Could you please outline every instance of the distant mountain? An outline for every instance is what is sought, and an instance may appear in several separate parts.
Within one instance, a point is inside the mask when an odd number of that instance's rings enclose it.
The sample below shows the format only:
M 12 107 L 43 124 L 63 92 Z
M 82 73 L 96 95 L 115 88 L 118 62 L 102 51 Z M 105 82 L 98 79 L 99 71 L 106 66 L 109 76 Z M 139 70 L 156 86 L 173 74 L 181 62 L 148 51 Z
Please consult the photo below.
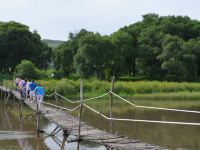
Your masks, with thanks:
M 53 48 L 53 49 L 57 47 L 62 43 L 65 41 L 56 40 L 44 39 L 41 41 L 45 43 L 50 47 Z

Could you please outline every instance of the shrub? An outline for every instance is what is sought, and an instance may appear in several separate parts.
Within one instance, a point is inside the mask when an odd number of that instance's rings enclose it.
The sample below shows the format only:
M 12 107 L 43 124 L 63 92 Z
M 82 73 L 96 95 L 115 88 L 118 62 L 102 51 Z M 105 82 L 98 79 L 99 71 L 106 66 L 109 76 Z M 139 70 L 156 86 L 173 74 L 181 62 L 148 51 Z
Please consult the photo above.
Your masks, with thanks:
M 56 83 L 56 87 L 55 88 L 57 92 L 63 95 L 76 95 L 76 92 L 78 92 L 73 84 L 69 84 L 71 83 L 66 79 L 62 79 L 60 80 Z
M 38 75 L 36 69 L 37 69 L 33 63 L 31 61 L 27 60 L 22 60 L 21 63 L 16 66 L 15 71 L 15 76 L 19 76 L 24 78 L 33 79 L 38 79 L 39 76 Z

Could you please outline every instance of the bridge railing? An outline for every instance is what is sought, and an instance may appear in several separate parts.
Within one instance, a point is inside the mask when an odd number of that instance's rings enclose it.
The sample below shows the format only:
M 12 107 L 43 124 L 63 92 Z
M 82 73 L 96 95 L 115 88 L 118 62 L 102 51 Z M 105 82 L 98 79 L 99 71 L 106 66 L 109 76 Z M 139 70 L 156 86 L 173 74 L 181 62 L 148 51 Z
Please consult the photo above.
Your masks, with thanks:
M 170 124 L 187 125 L 200 125 L 200 123 L 190 122 L 183 122 L 169 121 L 165 121 L 149 120 L 131 119 L 123 118 L 119 118 L 109 117 L 100 112 L 94 108 L 93 108 L 85 103 L 83 103 L 83 106 L 87 109 L 88 109 L 92 112 L 97 114 L 110 121 L 120 121 L 137 122 L 155 123 L 166 124 Z M 123 101 L 136 108 L 151 109 L 158 110 L 171 111 L 178 112 L 191 113 L 200 114 L 200 111 L 187 110 L 179 109 L 175 109 L 167 108 L 157 107 L 143 106 L 135 104 L 132 102 L 126 99 L 111 91 L 108 92 L 99 96 L 94 97 L 86 99 L 83 99 L 83 102 L 88 101 L 96 100 L 97 99 L 102 98 L 110 94 L 111 94 L 117 97 L 122 101 Z M 56 95 L 73 104 L 79 103 L 79 105 L 71 109 L 63 107 L 49 103 L 45 102 L 44 103 L 55 107 L 60 108 L 64 110 L 74 111 L 81 107 L 80 106 L 81 101 L 74 101 L 67 98 L 63 96 L 56 92 L 53 93 L 49 95 L 51 96 Z

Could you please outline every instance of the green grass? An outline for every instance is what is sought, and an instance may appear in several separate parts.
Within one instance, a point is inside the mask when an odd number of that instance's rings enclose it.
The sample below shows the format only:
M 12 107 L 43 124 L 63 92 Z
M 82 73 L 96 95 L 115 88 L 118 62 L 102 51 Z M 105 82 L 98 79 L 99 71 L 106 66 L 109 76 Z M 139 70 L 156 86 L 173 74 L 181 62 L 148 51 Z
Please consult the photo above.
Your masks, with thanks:
M 128 82 L 120 82 L 115 82 L 115 87 L 114 92 L 133 103 L 138 105 L 160 107 L 169 108 L 190 109 L 197 108 L 200 104 L 200 83 L 189 83 L 185 82 L 181 83 L 173 82 L 146 81 Z M 46 94 L 50 94 L 55 91 L 64 96 L 72 100 L 79 100 L 80 98 L 79 94 L 80 88 L 80 80 L 71 80 L 65 78 L 58 80 L 54 79 L 44 80 L 39 80 L 35 83 L 40 83 L 45 89 Z M 111 86 L 111 83 L 105 81 L 101 81 L 94 79 L 83 80 L 84 90 L 83 88 L 84 95 L 84 99 L 99 96 L 109 91 Z M 94 100 L 85 102 L 88 105 L 102 113 L 108 116 L 109 112 L 110 95 L 109 94 L 104 97 L 99 99 Z M 121 113 L 136 109 L 136 108 L 125 102 L 113 95 L 113 113 Z M 58 105 L 65 107 L 69 107 L 73 108 L 79 104 L 71 104 L 59 97 Z M 4 80 L 2 84 L 9 87 L 13 87 L 12 80 Z M 45 97 L 45 101 L 52 103 L 56 103 L 54 96 L 50 98 Z M 79 112 L 75 112 L 76 115 Z
M 148 81 L 126 82 L 119 81 L 115 83 L 115 85 L 114 92 L 125 97 L 133 97 L 136 99 L 155 99 L 153 100 L 160 99 L 191 99 L 196 100 L 200 99 L 200 83 L 190 83 L 184 82 L 180 83 L 176 82 L 170 82 Z M 71 98 L 79 98 L 80 84 L 80 80 L 71 80 L 64 78 L 60 80 L 50 79 L 52 80 L 42 80 L 36 81 L 41 84 L 45 87 L 46 94 L 47 93 L 51 93 L 56 90 L 59 93 L 65 96 L 67 96 Z M 86 79 L 88 80 L 83 80 L 83 85 L 84 97 L 88 98 L 89 97 L 97 96 L 105 93 L 109 91 L 111 87 L 111 83 L 105 81 L 101 81 L 94 79 Z
M 114 88 L 114 92 L 120 95 L 127 97 L 133 97 L 137 99 L 194 99 L 196 100 L 200 98 L 200 83 L 176 82 L 170 82 L 150 81 L 146 81 L 128 82 L 117 81 L 115 84 Z M 40 83 L 45 89 L 46 93 L 49 94 L 55 91 L 61 94 L 62 95 L 67 96 L 71 98 L 79 98 L 80 84 L 80 80 L 72 80 L 65 78 L 58 80 L 54 79 L 44 80 L 40 80 L 36 81 L 36 83 Z M 84 79 L 83 82 L 83 88 L 84 96 L 87 97 L 91 97 L 100 95 L 105 93 L 109 91 L 111 87 L 111 83 L 104 81 L 100 81 L 96 79 Z M 13 81 L 9 80 L 3 80 L 3 85 L 8 86 L 13 86 Z

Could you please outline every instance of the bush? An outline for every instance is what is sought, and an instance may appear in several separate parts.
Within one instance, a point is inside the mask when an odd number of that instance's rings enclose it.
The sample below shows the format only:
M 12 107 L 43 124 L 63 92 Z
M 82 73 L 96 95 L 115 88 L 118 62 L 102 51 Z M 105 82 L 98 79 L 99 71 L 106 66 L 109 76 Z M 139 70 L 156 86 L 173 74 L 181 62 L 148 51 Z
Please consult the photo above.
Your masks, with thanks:
M 56 91 L 62 95 L 76 95 L 77 91 L 78 92 L 73 84 L 72 84 L 66 79 L 63 79 L 59 80 L 56 84 L 56 88 L 55 86 Z
M 38 79 L 39 76 L 38 75 L 36 69 L 37 69 L 33 63 L 31 61 L 27 60 L 22 60 L 22 62 L 16 66 L 15 71 L 15 76 L 19 76 L 23 78 L 34 79 Z
M 39 79 L 44 79 L 48 78 L 48 75 L 46 71 L 44 70 L 36 69 L 37 75 Z

